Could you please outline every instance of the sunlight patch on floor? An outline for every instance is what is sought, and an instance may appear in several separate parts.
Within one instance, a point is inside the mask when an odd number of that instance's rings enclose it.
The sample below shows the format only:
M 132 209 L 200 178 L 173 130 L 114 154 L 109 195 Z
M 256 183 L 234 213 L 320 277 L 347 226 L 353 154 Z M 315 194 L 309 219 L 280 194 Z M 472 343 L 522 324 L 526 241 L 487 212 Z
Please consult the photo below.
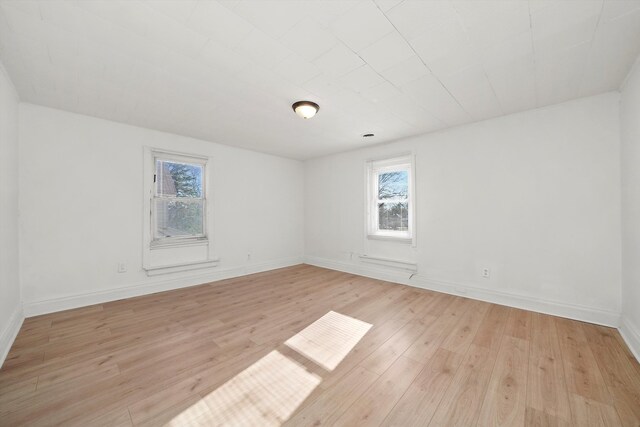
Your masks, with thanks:
M 321 377 L 309 371 L 306 367 L 277 351 L 273 350 L 268 354 L 215 390 L 176 416 L 166 425 L 174 427 L 181 426 L 279 426 L 287 420 L 322 381 Z M 348 316 L 331 311 L 285 342 L 286 345 L 329 371 L 334 370 L 373 325 Z
M 338 365 L 361 339 L 373 325 L 363 321 L 331 311 L 286 341 L 285 344 L 329 371 L 335 369 Z
M 171 426 L 186 425 L 279 426 L 285 422 L 321 381 L 320 377 L 307 371 L 305 367 L 274 350 L 204 398 L 186 412 L 194 411 L 203 413 L 185 415 L 184 412 L 172 420 Z M 202 404 L 207 406 L 203 411 Z
M 211 412 L 205 402 L 202 399 L 197 402 L 176 416 L 169 422 L 164 425 L 172 427 L 197 426 L 203 423 L 199 420 L 205 420 L 211 413 Z

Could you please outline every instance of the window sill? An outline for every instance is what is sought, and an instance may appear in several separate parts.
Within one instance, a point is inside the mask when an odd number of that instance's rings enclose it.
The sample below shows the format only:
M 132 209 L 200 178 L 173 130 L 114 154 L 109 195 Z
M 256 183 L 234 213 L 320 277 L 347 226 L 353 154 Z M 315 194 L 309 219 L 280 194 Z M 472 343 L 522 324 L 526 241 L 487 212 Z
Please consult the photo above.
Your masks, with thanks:
M 367 237 L 368 239 L 375 240 L 387 241 L 401 243 L 409 244 L 413 243 L 413 238 L 411 237 L 404 237 L 384 235 L 370 234 L 368 234 Z
M 182 239 L 167 241 L 159 241 L 151 242 L 150 247 L 151 250 L 160 249 L 170 248 L 174 247 L 193 246 L 201 246 L 208 245 L 208 240 L 205 236 L 205 238 L 189 239 Z
M 185 271 L 208 268 L 215 267 L 219 265 L 219 259 L 211 259 L 195 262 L 178 264 L 157 266 L 147 266 L 143 268 L 148 276 L 155 276 L 165 274 Z

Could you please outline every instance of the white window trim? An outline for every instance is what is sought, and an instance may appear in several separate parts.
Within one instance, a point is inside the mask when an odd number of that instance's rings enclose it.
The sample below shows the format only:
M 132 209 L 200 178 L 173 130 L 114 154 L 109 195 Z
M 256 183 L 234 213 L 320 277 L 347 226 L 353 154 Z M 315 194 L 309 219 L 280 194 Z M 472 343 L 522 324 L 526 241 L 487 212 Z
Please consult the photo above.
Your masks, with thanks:
M 415 208 L 415 158 L 412 154 L 407 154 L 383 159 L 370 160 L 366 162 L 366 187 L 367 201 L 365 209 L 366 227 L 367 239 L 382 240 L 403 243 L 416 244 Z M 378 230 L 377 200 L 378 188 L 377 190 L 378 181 L 376 178 L 380 172 L 399 169 L 406 169 L 408 173 L 408 230 L 404 232 Z
M 172 247 L 206 245 L 209 243 L 209 230 L 211 226 L 211 206 L 209 194 L 209 166 L 210 160 L 208 157 L 186 153 L 181 153 L 165 150 L 146 147 L 145 152 L 145 164 L 149 169 L 145 168 L 144 186 L 145 192 L 144 215 L 149 217 L 148 227 L 145 227 L 144 239 L 150 250 L 168 248 Z M 195 164 L 201 164 L 203 167 L 202 187 L 203 193 L 203 234 L 197 236 L 171 237 L 160 239 L 154 239 L 155 218 L 153 212 L 153 201 L 155 197 L 155 184 L 153 180 L 156 165 L 155 163 L 157 158 Z
M 143 200 L 142 213 L 143 217 L 142 240 L 142 267 L 148 276 L 186 272 L 191 270 L 204 269 L 218 266 L 220 260 L 215 254 L 215 247 L 212 235 L 214 228 L 212 181 L 211 177 L 213 172 L 211 167 L 214 163 L 211 157 L 185 152 L 176 152 L 155 147 L 143 146 L 143 159 L 142 194 Z M 156 153 L 160 153 L 165 157 L 181 161 L 197 159 L 206 164 L 203 178 L 205 206 L 205 237 L 197 239 L 193 238 L 181 239 L 168 242 L 156 242 L 152 244 L 153 228 L 151 209 L 151 204 L 155 191 L 153 176 L 155 172 L 155 161 Z

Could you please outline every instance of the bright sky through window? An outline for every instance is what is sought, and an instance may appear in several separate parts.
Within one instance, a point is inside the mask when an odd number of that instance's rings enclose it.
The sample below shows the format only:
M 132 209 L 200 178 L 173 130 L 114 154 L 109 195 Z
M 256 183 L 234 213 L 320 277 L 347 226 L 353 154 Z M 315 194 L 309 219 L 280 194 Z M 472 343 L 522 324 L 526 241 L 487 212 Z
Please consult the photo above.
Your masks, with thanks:
M 412 186 L 413 180 L 413 162 L 411 156 L 368 162 L 368 203 L 367 212 L 369 227 L 368 237 L 379 238 L 409 240 L 413 239 L 413 190 Z

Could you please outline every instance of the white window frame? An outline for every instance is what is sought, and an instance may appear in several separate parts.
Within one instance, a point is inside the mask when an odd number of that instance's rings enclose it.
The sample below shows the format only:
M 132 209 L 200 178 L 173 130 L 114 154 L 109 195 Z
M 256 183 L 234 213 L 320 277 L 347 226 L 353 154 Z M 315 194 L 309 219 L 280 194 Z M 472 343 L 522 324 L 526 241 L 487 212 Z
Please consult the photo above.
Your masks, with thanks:
M 206 244 L 208 241 L 207 226 L 208 220 L 207 208 L 208 202 L 207 190 L 208 174 L 208 162 L 209 158 L 187 154 L 156 150 L 151 150 L 151 168 L 153 176 L 152 185 L 149 202 L 150 210 L 150 244 L 151 248 L 197 244 Z M 203 233 L 194 236 L 156 237 L 157 225 L 156 203 L 154 203 L 156 199 L 173 199 L 169 197 L 157 197 L 156 170 L 156 164 L 157 160 L 165 160 L 180 163 L 201 165 L 203 170 L 202 173 L 202 197 L 196 200 L 202 200 L 203 211 L 202 214 L 203 226 Z
M 415 244 L 415 180 L 414 176 L 415 166 L 414 155 L 404 155 L 383 159 L 367 161 L 366 183 L 367 189 L 366 221 L 367 223 L 367 238 L 372 239 L 387 240 L 392 241 Z M 408 195 L 407 199 L 408 209 L 408 226 L 406 231 L 384 230 L 379 230 L 378 203 L 378 177 L 380 173 L 390 172 L 389 171 L 408 171 Z

